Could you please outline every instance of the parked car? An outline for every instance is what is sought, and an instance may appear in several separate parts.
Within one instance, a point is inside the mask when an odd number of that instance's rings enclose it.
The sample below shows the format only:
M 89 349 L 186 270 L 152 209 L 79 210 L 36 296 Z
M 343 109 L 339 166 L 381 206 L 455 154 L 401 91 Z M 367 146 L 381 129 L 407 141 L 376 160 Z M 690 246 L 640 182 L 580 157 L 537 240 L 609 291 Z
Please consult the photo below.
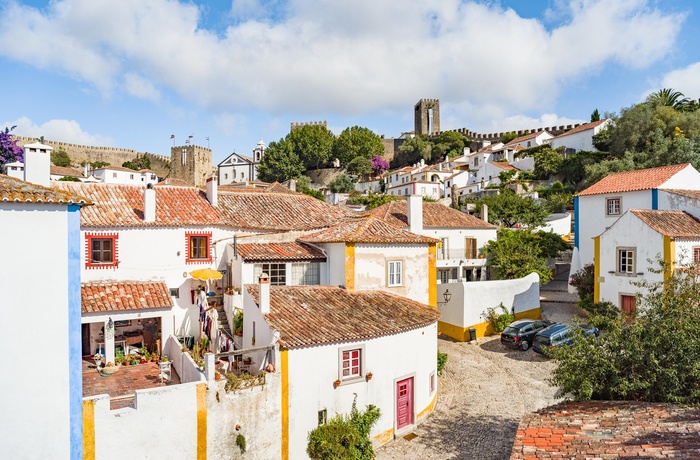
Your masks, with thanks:
M 534 336 L 533 351 L 543 354 L 547 354 L 552 349 L 562 346 L 570 345 L 573 341 L 576 329 L 580 329 L 585 338 L 592 335 L 599 336 L 599 330 L 586 324 L 575 325 L 561 324 L 555 324 L 540 331 Z
M 505 328 L 501 333 L 500 340 L 503 345 L 512 348 L 519 348 L 524 351 L 532 346 L 535 335 L 540 331 L 553 324 L 551 321 L 543 320 L 522 319 L 513 322 Z

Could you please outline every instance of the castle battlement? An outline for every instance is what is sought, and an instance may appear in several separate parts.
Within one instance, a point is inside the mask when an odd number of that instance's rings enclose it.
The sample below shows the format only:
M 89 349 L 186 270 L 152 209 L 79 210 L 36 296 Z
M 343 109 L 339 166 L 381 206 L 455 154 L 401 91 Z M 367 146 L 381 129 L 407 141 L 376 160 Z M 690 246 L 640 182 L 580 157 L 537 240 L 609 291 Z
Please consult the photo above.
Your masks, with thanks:
M 578 123 L 574 124 L 546 127 L 542 127 L 513 131 L 509 131 L 494 133 L 490 133 L 486 134 L 473 132 L 467 128 L 461 128 L 449 130 L 447 131 L 456 131 L 474 141 L 482 140 L 499 141 L 506 133 L 513 132 L 519 137 L 544 131 L 547 131 L 555 137 L 583 124 L 584 123 Z M 438 135 L 443 132 L 440 132 L 435 134 Z
M 321 121 L 301 122 L 294 122 L 290 123 L 290 131 L 307 126 L 322 126 L 327 129 L 328 128 L 328 124 L 326 120 Z

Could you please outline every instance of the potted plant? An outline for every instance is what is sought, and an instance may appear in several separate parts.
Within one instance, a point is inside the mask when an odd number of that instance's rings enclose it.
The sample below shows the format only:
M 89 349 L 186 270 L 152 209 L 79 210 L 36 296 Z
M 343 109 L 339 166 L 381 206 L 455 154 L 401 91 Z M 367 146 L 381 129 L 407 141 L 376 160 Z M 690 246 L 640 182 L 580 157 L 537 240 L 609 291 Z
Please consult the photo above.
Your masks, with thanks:
M 160 360 L 160 362 L 169 362 L 169 359 L 167 355 L 161 355 Z
M 341 384 L 341 380 L 339 379 L 337 379 L 334 383 L 334 388 L 338 388 Z

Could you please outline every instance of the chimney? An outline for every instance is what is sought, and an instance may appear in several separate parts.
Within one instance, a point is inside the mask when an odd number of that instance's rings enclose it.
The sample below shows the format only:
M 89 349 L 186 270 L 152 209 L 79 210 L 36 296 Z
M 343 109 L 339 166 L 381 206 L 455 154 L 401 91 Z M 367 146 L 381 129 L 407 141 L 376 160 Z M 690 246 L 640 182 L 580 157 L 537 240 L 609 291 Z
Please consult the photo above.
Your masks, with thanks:
M 206 195 L 208 200 L 213 207 L 218 207 L 218 195 L 217 176 L 213 174 L 207 178 L 206 183 Z
M 153 188 L 153 184 L 149 183 L 146 187 L 144 194 L 144 222 L 154 222 L 156 219 L 156 198 L 155 191 Z
M 262 273 L 259 277 L 259 307 L 261 314 L 266 314 L 270 313 L 270 279 L 267 273 Z
M 481 211 L 481 219 L 488 223 L 488 207 L 485 203 L 484 205 L 483 203 Z
M 51 162 L 50 155 L 53 148 L 37 142 L 24 145 L 24 181 L 44 186 L 49 188 L 50 182 L 50 170 Z
M 288 189 L 289 187 L 290 191 L 296 192 L 296 180 L 292 179 L 290 179 Z
M 423 217 L 422 213 L 423 209 L 422 196 L 413 194 L 408 197 L 408 215 L 409 231 L 417 234 L 421 234 L 423 229 Z

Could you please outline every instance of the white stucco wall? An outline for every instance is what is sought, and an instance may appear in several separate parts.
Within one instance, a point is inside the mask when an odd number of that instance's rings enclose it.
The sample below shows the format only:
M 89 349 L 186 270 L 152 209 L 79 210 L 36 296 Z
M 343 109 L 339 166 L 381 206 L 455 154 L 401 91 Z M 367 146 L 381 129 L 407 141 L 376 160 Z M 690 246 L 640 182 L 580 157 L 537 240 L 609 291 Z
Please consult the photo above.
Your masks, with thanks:
M 448 290 L 452 295 L 450 302 L 439 305 L 441 313 L 440 322 L 449 324 L 462 328 L 473 326 L 486 321 L 484 313 L 488 307 L 497 308 L 501 302 L 510 311 L 514 308 L 514 312 L 517 313 L 540 308 L 540 290 L 539 277 L 535 272 L 521 279 L 438 284 L 437 297 L 442 303 L 444 291 Z
M 192 302 L 191 291 L 206 282 L 192 279 L 189 273 L 194 270 L 207 267 L 223 270 L 227 269 L 224 254 L 225 245 L 230 242 L 233 235 L 232 231 L 214 227 L 183 227 L 179 228 L 139 228 L 119 229 L 115 231 L 99 229 L 82 229 L 81 234 L 81 274 L 82 282 L 110 280 L 164 281 L 168 288 L 179 288 L 179 298 L 175 298 L 170 324 L 161 324 L 167 334 L 172 330 L 177 335 L 192 335 L 197 336 L 199 332 L 198 309 Z M 85 262 L 87 241 L 84 235 L 96 233 L 118 234 L 118 267 L 94 268 L 87 268 Z M 186 234 L 193 232 L 211 233 L 212 249 L 212 263 L 186 263 Z M 136 312 L 123 312 L 120 319 L 136 318 Z
M 443 248 L 437 247 L 437 258 L 436 265 L 438 269 L 452 267 L 458 267 L 462 261 L 462 266 L 483 266 L 486 260 L 482 258 L 470 259 L 466 259 L 466 237 L 477 238 L 477 251 L 480 253 L 484 246 L 491 240 L 496 240 L 497 228 L 486 229 L 424 228 L 421 234 L 433 238 L 440 239 L 447 238 L 448 240 L 446 253 L 443 252 Z
M 66 206 L 28 203 L 29 204 L 0 202 L 0 238 L 4 241 L 0 269 L 0 288 L 3 293 L 3 342 L 15 350 L 6 354 L 3 365 L 6 370 L 0 380 L 0 430 L 2 437 L 0 444 L 0 458 L 45 458 L 70 459 L 69 355 L 68 214 Z
M 659 190 L 659 209 L 666 210 L 682 210 L 696 217 L 700 217 L 700 200 L 672 193 L 666 190 Z
M 346 254 L 345 243 L 328 243 L 326 244 L 319 244 L 318 246 L 323 248 L 327 254 L 328 260 L 327 266 L 328 272 L 328 285 L 333 285 L 337 286 L 342 285 L 346 285 Z
M 416 301 L 427 304 L 429 283 L 428 274 L 428 245 L 383 245 L 355 244 L 355 289 L 381 290 L 409 298 Z M 402 286 L 388 287 L 388 271 L 387 265 L 389 261 L 403 261 L 403 277 Z
M 550 146 L 555 149 L 564 146 L 570 149 L 575 149 L 577 152 L 581 150 L 590 151 L 597 151 L 592 142 L 592 137 L 603 129 L 605 129 L 612 120 L 608 119 L 594 128 L 567 135 L 560 138 L 553 138 L 550 142 Z
M 542 227 L 538 228 L 545 231 L 557 233 L 563 237 L 567 237 L 571 234 L 571 230 L 572 218 L 571 213 L 568 212 L 564 213 L 560 213 L 549 215 L 545 223 Z
M 658 187 L 658 189 L 670 189 L 674 188 L 681 189 L 700 190 L 700 173 L 691 166 L 690 165 L 677 173 L 671 178 Z
M 306 459 L 307 433 L 318 425 L 317 412 L 326 408 L 328 419 L 339 413 L 346 414 L 350 412 L 354 394 L 357 394 L 357 408 L 363 411 L 368 404 L 375 404 L 383 414 L 371 431 L 372 438 L 396 429 L 395 412 L 395 387 L 398 380 L 412 376 L 414 380 L 414 419 L 431 404 L 435 394 L 430 392 L 430 374 L 436 372 L 437 338 L 437 324 L 432 324 L 426 327 L 399 334 L 365 341 L 289 350 L 288 355 L 289 383 L 289 425 L 290 459 Z M 372 372 L 373 378 L 369 381 L 363 379 L 334 388 L 334 381 L 339 378 L 340 349 L 363 347 L 363 372 Z
M 601 234 L 621 216 L 606 216 L 606 200 L 610 198 L 621 197 L 621 215 L 630 208 L 651 209 L 652 203 L 652 190 L 646 190 L 633 192 L 615 193 L 600 195 L 588 195 L 578 197 L 579 208 L 577 219 L 579 219 L 578 226 L 579 253 L 582 266 L 593 262 L 593 238 Z
M 643 290 L 633 284 L 644 279 L 650 282 L 663 281 L 663 274 L 653 273 L 648 268 L 660 268 L 656 262 L 657 257 L 663 258 L 663 236 L 645 224 L 631 213 L 625 213 L 619 221 L 600 236 L 600 301 L 608 301 L 620 308 L 620 294 L 633 295 Z M 636 271 L 633 275 L 617 274 L 617 249 L 623 247 L 636 249 Z

